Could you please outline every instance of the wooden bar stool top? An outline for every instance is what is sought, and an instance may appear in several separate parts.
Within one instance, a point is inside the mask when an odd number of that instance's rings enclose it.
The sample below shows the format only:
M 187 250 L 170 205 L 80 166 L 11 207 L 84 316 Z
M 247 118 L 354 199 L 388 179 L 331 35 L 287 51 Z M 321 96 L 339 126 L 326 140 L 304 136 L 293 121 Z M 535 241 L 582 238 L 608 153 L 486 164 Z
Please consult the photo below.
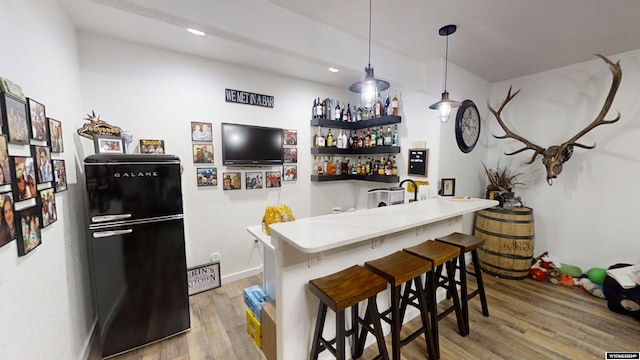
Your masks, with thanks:
M 361 301 L 369 298 L 386 289 L 388 281 L 358 265 L 355 265 L 346 269 L 330 275 L 309 281 L 309 289 L 313 293 L 324 303 L 335 312 L 341 311 Z
M 443 242 L 439 242 L 431 240 L 427 240 L 427 241 L 415 246 L 403 249 L 409 253 L 426 259 L 430 259 L 433 263 L 432 266 L 435 267 L 439 266 L 451 260 L 460 256 L 461 252 L 460 248 L 456 246 L 453 246 Z
M 455 232 L 451 234 L 443 237 L 436 238 L 436 241 L 444 242 L 448 244 L 460 247 L 462 252 L 465 253 L 476 249 L 484 245 L 486 239 L 475 236 L 461 233 Z
M 430 261 L 414 255 L 401 251 L 397 252 L 379 259 L 365 262 L 365 268 L 384 278 L 393 286 L 397 286 L 411 280 L 424 273 L 431 271 L 433 267 Z

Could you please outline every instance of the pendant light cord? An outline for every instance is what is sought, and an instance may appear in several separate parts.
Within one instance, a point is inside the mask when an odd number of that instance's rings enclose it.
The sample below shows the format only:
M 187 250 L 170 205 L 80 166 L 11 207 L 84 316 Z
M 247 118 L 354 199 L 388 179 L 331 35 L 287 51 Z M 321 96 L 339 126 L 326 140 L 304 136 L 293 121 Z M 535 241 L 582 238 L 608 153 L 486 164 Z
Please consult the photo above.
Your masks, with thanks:
M 444 92 L 447 92 L 446 87 L 447 89 L 447 83 L 448 65 L 448 39 L 449 35 L 447 34 L 446 38 L 446 42 L 445 61 L 445 68 L 444 87 Z
M 371 32 L 372 6 L 372 0 L 370 0 L 370 4 L 369 23 L 369 42 L 368 67 L 370 67 L 371 48 Z

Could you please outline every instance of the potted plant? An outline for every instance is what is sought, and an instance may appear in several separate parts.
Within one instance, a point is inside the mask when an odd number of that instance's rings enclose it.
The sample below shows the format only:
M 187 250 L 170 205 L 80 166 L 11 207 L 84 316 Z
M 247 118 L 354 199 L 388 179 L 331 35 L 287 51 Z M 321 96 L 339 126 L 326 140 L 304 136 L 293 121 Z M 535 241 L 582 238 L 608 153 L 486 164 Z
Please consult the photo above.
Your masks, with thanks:
M 514 198 L 513 188 L 517 185 L 524 185 L 524 183 L 518 180 L 525 174 L 523 173 L 517 173 L 512 170 L 509 164 L 502 166 L 498 163 L 495 168 L 489 168 L 482 162 L 489 184 L 487 185 L 486 198 L 490 199 L 498 200 L 503 207 L 505 200 Z

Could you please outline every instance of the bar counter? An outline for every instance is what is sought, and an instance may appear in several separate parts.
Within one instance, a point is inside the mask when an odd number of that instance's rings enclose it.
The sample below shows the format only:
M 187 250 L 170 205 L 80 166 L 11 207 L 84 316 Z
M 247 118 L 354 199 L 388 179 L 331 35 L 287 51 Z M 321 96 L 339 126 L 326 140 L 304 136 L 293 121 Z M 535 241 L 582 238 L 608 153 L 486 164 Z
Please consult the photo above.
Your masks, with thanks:
M 269 278 L 265 280 L 265 287 L 268 294 L 276 299 L 277 313 L 277 351 L 279 360 L 298 360 L 308 358 L 319 300 L 307 290 L 307 284 L 309 280 L 331 274 L 356 264 L 363 265 L 365 261 L 376 259 L 421 242 L 462 230 L 462 215 L 498 205 L 498 201 L 470 198 L 465 199 L 441 197 L 405 204 L 299 219 L 295 221 L 270 225 L 271 238 L 265 237 L 257 225 L 247 229 L 256 239 L 269 244 L 269 251 L 265 251 L 265 274 L 269 273 Z M 329 311 L 325 328 L 326 337 L 331 338 L 335 330 L 333 313 Z M 389 307 L 389 295 L 385 292 L 378 296 L 379 310 Z M 332 359 L 332 355 L 326 351 L 320 355 L 320 359 Z M 406 322 L 419 313 L 407 311 Z M 387 323 L 382 325 L 385 334 L 390 331 Z M 369 337 L 367 345 L 373 343 L 373 337 Z

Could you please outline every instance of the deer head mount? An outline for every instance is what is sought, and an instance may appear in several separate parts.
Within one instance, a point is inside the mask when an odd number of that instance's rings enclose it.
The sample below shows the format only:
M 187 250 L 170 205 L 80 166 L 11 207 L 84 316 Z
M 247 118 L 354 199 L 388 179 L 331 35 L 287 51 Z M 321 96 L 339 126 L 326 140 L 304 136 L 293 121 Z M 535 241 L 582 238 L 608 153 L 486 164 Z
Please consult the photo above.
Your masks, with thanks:
M 603 106 L 596 118 L 586 127 L 571 138 L 560 145 L 552 145 L 545 149 L 531 142 L 525 138 L 511 131 L 505 124 L 501 118 L 501 113 L 504 108 L 519 92 L 519 90 L 512 94 L 510 87 L 506 98 L 497 110 L 492 107 L 488 100 L 487 104 L 490 111 L 496 118 L 499 124 L 505 132 L 503 136 L 492 135 L 498 139 L 512 138 L 521 142 L 525 145 L 519 149 L 509 153 L 505 153 L 505 155 L 513 155 L 528 150 L 534 150 L 532 158 L 525 164 L 532 164 L 539 154 L 543 156 L 542 161 L 546 168 L 547 174 L 547 184 L 552 185 L 554 179 L 561 173 L 563 164 L 572 156 L 574 146 L 587 149 L 593 149 L 596 145 L 585 145 L 577 142 L 580 138 L 599 125 L 610 124 L 617 122 L 620 118 L 620 112 L 613 120 L 606 120 L 604 119 L 612 104 L 621 81 L 622 73 L 619 61 L 614 63 L 602 55 L 595 54 L 607 63 L 613 76 L 612 84 Z

